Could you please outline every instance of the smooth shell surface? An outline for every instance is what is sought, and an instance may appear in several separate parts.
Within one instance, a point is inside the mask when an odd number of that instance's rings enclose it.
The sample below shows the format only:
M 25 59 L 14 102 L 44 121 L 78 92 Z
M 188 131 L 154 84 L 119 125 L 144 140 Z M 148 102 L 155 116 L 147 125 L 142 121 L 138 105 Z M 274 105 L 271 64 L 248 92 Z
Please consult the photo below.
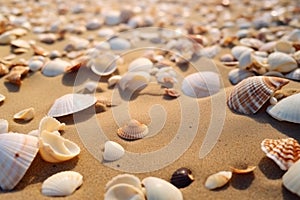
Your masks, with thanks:
M 172 174 L 172 176 L 170 182 L 175 186 L 178 188 L 182 188 L 186 187 L 191 184 L 194 180 L 194 178 L 190 169 L 183 167 L 178 169 Z
M 300 81 L 300 68 L 298 68 L 285 75 L 286 78 L 297 81 Z
M 232 176 L 232 172 L 228 171 L 221 171 L 215 174 L 210 175 L 207 179 L 205 183 L 205 187 L 208 189 L 212 190 L 223 186 L 228 183 Z
M 103 157 L 105 161 L 115 161 L 119 159 L 125 154 L 125 150 L 124 149 L 121 145 L 113 141 L 108 141 L 104 143 L 106 144 L 105 145 L 104 150 Z
M 16 133 L 5 133 L 0 135 L 0 171 L 1 169 L 0 177 L 0 185 L 1 189 L 6 190 L 10 190 L 14 188 L 22 178 L 31 164 L 36 155 L 38 151 L 38 140 L 36 137 L 28 135 Z
M 122 77 L 118 83 L 120 87 L 123 91 L 126 90 L 133 91 L 140 90 L 146 87 L 147 86 L 150 79 L 150 74 L 145 72 L 140 71 L 138 72 L 129 72 L 122 76 Z
M 290 168 L 283 176 L 282 178 L 283 184 L 288 190 L 300 196 L 300 181 L 299 183 L 300 175 L 300 160 L 290 167 Z
M 68 62 L 60 59 L 54 59 L 56 60 L 52 60 L 46 63 L 45 64 L 42 69 L 42 73 L 46 76 L 51 77 L 57 76 L 64 73 L 67 67 L 71 66 L 72 65 Z
M 13 115 L 14 119 L 18 120 L 22 120 L 27 121 L 32 120 L 34 118 L 35 112 L 34 108 L 30 107 L 32 108 L 25 109 L 20 111 L 15 114 L 14 113 L 14 117 Z
M 299 105 L 300 101 L 300 93 L 299 93 L 287 97 L 279 101 L 279 102 L 274 105 L 269 106 L 267 109 L 267 113 L 271 115 L 274 118 L 280 121 L 286 121 L 300 124 L 300 109 Z
M 273 52 L 275 53 L 271 53 L 268 58 L 269 67 L 271 71 L 277 71 L 285 73 L 290 72 L 295 69 L 297 68 L 297 64 L 296 60 L 295 60 L 289 55 L 284 53 L 278 52 Z
M 150 70 L 153 66 L 153 64 L 149 59 L 141 57 L 142 58 L 138 58 L 134 60 L 130 63 L 129 62 L 128 71 L 134 72 L 132 71 L 142 71 L 149 72 Z
M 115 54 L 105 53 L 107 54 L 100 55 L 95 58 L 94 58 L 90 61 L 92 62 L 91 69 L 94 73 L 100 76 L 106 76 L 111 74 L 117 69 L 116 60 L 117 56 L 113 55 Z
M 121 127 L 117 130 L 117 134 L 122 138 L 128 140 L 133 140 L 140 139 L 144 137 L 148 134 L 149 131 L 147 126 L 144 124 L 143 124 L 136 120 L 132 119 L 131 119 L 128 124 L 127 124 L 122 127 Z
M 8 133 L 8 121 L 4 119 L 0 119 L 0 134 L 4 133 Z
M 130 49 L 131 47 L 131 45 L 129 41 L 125 39 L 121 38 L 114 38 L 110 40 L 109 39 L 109 43 L 112 50 L 123 50 Z
M 50 196 L 66 196 L 70 195 L 78 188 L 82 185 L 83 181 L 83 177 L 80 173 L 73 171 L 64 171 L 55 174 L 49 177 L 43 182 L 41 191 L 43 195 Z
M 145 200 L 145 197 L 142 191 L 137 188 L 133 186 L 128 184 L 120 183 L 109 188 L 107 192 L 106 192 L 104 196 L 104 200 Z
M 243 80 L 249 77 L 255 76 L 255 74 L 254 73 L 247 70 L 243 69 L 236 68 L 236 69 L 231 70 L 228 74 L 229 79 L 232 84 L 235 85 L 242 81 Z
M 261 148 L 266 154 L 266 156 L 273 160 L 282 170 L 288 170 L 300 157 L 300 146 L 298 142 L 295 139 L 291 138 L 287 138 L 283 139 L 264 139 L 261 144 Z
M 256 76 L 254 77 L 250 77 L 244 80 L 237 84 L 231 92 L 227 101 L 229 108 L 239 113 L 248 114 L 253 114 L 257 112 L 270 98 L 276 90 L 280 89 L 283 86 L 290 82 L 286 79 L 276 77 L 272 77 Z
M 55 100 L 54 104 L 52 106 L 48 112 L 48 116 L 55 117 L 59 117 L 75 113 L 85 109 L 95 104 L 97 100 L 95 97 L 88 94 L 75 94 L 70 93 L 72 94 L 67 94 Z

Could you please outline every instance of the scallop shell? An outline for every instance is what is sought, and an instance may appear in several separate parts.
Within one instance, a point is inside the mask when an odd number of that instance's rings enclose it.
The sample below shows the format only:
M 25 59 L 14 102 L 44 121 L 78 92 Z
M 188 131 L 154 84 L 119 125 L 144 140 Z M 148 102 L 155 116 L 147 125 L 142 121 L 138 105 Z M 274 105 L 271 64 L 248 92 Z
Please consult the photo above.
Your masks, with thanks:
M 113 178 L 106 184 L 105 189 L 105 190 L 109 190 L 112 187 L 119 184 L 127 184 L 133 186 L 138 189 L 141 190 L 142 190 L 142 187 L 141 182 L 139 178 L 133 175 L 129 174 L 121 174 L 119 175 L 118 175 Z
M 254 77 L 250 77 L 244 80 L 237 84 L 231 92 L 227 101 L 229 108 L 237 112 L 245 114 L 254 114 L 268 101 L 275 91 L 279 89 L 283 86 L 290 82 L 286 79 L 284 79 L 277 77 L 272 77 L 256 76 Z
M 8 121 L 4 119 L 0 119 L 0 134 L 4 133 L 8 133 Z
M 65 130 L 66 125 L 65 124 L 60 122 L 56 119 L 52 117 L 48 116 L 42 118 L 39 124 L 39 133 L 40 133 L 45 130 L 51 132 L 57 131 L 61 131 Z
M 223 186 L 228 183 L 232 176 L 232 172 L 230 171 L 221 171 L 215 174 L 210 175 L 206 180 L 205 185 L 206 188 L 212 190 Z
M 0 176 L 0 187 L 4 190 L 10 190 L 14 188 L 22 178 L 31 164 L 35 157 L 38 151 L 38 138 L 29 135 L 14 133 L 5 133 L 0 135 L 0 167 L 1 171 Z
M 64 161 L 69 160 L 77 156 L 80 152 L 80 147 L 75 143 L 69 140 L 62 137 L 57 131 L 51 132 L 44 130 L 40 133 L 39 142 L 39 151 L 43 160 L 53 163 L 63 162 Z
M 285 75 L 286 78 L 293 80 L 300 81 L 300 68 L 298 68 Z
M 13 118 L 17 120 L 29 121 L 33 119 L 35 114 L 35 112 L 34 108 L 30 107 L 32 108 L 29 108 L 22 110 L 15 114 L 14 114 Z
M 220 89 L 220 84 L 219 75 L 214 72 L 207 71 L 203 72 L 200 72 L 191 74 L 184 78 L 181 89 L 184 94 L 191 97 L 200 98 L 209 96 L 217 93 Z
M 0 103 L 2 103 L 6 98 L 4 95 L 0 94 Z
M 96 57 L 91 60 L 91 70 L 96 74 L 100 76 L 106 76 L 111 74 L 117 69 L 117 65 L 116 62 L 117 56 L 113 54 L 109 53 L 105 53 L 107 54 L 103 54 Z
M 298 93 L 285 98 L 279 101 L 276 105 L 272 105 L 267 108 L 267 113 L 271 115 L 274 118 L 280 121 L 286 121 L 300 124 L 300 109 L 299 105 L 300 99 L 300 93 Z
M 43 182 L 41 191 L 43 195 L 48 196 L 68 196 L 72 194 L 78 188 L 82 185 L 83 181 L 83 177 L 80 173 L 73 171 L 64 171 L 55 174 L 49 177 Z
M 298 67 L 296 60 L 295 60 L 289 55 L 284 53 L 278 52 L 273 52 L 275 53 L 271 53 L 268 58 L 269 68 L 272 71 L 277 71 L 285 73 L 290 72 Z
M 137 188 L 133 186 L 128 184 L 120 183 L 109 188 L 107 192 L 106 192 L 104 196 L 104 200 L 130 200 L 128 199 L 137 200 L 146 200 L 143 192 Z
M 147 200 L 162 200 L 166 199 L 179 200 L 183 200 L 183 196 L 180 190 L 170 183 L 162 179 L 155 177 L 147 177 L 142 180 L 142 184 L 145 186 Z
M 178 169 L 172 174 L 172 176 L 170 182 L 175 186 L 178 188 L 183 188 L 189 186 L 194 180 L 194 176 L 193 178 L 192 171 L 190 169 L 183 167 Z
M 55 117 L 59 117 L 75 113 L 83 110 L 95 104 L 97 100 L 95 97 L 88 94 L 76 94 L 70 93 L 72 94 L 67 94 L 55 100 L 54 104 L 52 106 L 48 112 L 48 116 Z
M 50 77 L 54 77 L 64 73 L 67 67 L 71 66 L 71 64 L 70 63 L 65 61 L 58 58 L 50 61 L 46 63 L 45 64 L 42 69 L 42 73 L 46 76 Z
M 149 59 L 141 57 L 142 58 L 138 58 L 129 63 L 128 70 L 130 72 L 142 71 L 149 72 L 153 66 L 153 64 Z
M 288 170 L 296 161 L 300 159 L 300 146 L 298 142 L 295 139 L 291 138 L 285 138 L 283 139 L 264 139 L 261 144 L 261 148 L 266 154 L 266 156 L 273 160 L 282 170 Z
M 148 127 L 144 124 L 143 124 L 136 120 L 132 119 L 127 123 L 127 124 L 122 127 L 121 127 L 117 130 L 117 134 L 122 138 L 128 140 L 133 140 L 140 139 L 144 137 L 148 134 Z
M 238 84 L 240 82 L 245 79 L 249 77 L 255 76 L 255 74 L 254 73 L 247 70 L 243 69 L 236 68 L 236 69 L 231 70 L 228 75 L 230 82 L 234 85 Z
M 122 90 L 127 90 L 131 91 L 140 90 L 146 87 L 147 86 L 150 79 L 150 74 L 142 71 L 138 71 L 140 72 L 129 72 L 122 76 L 122 77 L 119 82 L 119 85 Z
M 106 141 L 105 144 L 103 155 L 103 159 L 106 161 L 115 161 L 120 159 L 125 153 L 125 151 L 123 147 L 119 144 L 115 142 L 111 141 Z
M 300 196 L 300 184 L 299 180 L 300 170 L 300 162 L 299 160 L 293 164 L 283 176 L 282 178 L 283 184 L 288 190 Z

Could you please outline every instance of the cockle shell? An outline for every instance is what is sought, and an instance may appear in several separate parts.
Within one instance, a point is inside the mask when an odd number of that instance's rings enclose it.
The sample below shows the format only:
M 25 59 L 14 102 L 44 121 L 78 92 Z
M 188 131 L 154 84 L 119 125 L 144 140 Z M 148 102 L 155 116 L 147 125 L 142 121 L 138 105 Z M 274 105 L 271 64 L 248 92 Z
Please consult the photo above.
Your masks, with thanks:
M 272 77 L 256 76 L 254 77 L 250 77 L 242 81 L 234 87 L 229 96 L 227 100 L 227 104 L 229 108 L 237 112 L 245 114 L 253 114 L 257 112 L 270 98 L 276 90 L 280 89 L 283 86 L 290 82 L 286 79 L 276 77 Z
M 281 52 L 274 52 L 270 54 L 268 58 L 269 69 L 272 71 L 277 71 L 285 73 L 289 72 L 297 68 L 298 66 L 296 60 L 292 59 L 294 58 L 289 55 Z
M 60 122 L 56 119 L 52 117 L 48 116 L 42 118 L 39 124 L 39 133 L 40 133 L 45 130 L 51 132 L 57 131 L 61 131 L 65 130 L 66 125 L 65 124 Z
M 80 152 L 80 147 L 75 143 L 69 140 L 62 137 L 57 131 L 51 132 L 44 130 L 40 133 L 39 140 L 39 151 L 43 160 L 53 163 L 63 162 L 64 161 L 69 160 L 77 156 Z
M 73 171 L 64 171 L 55 174 L 49 177 L 43 182 L 41 191 L 43 195 L 48 196 L 68 196 L 72 194 L 78 188 L 82 185 L 83 181 L 83 177 L 80 173 Z
M 200 72 L 191 74 L 184 78 L 181 89 L 184 94 L 191 97 L 200 98 L 210 96 L 219 92 L 220 88 L 220 82 L 219 75 L 214 72 L 207 71 L 203 72 Z
M 279 101 L 277 104 L 269 106 L 267 109 L 267 113 L 271 115 L 274 118 L 280 121 L 286 121 L 300 124 L 300 109 L 299 105 L 300 99 L 300 93 L 298 93 L 285 98 Z
M 167 199 L 178 200 L 183 200 L 183 196 L 180 190 L 170 183 L 162 179 L 155 177 L 147 177 L 142 180 L 142 184 L 145 186 L 147 200 L 163 200 Z
M 212 190 L 223 186 L 228 183 L 232 176 L 232 172 L 230 171 L 221 171 L 215 174 L 210 175 L 206 180 L 205 185 L 206 188 Z
M 46 76 L 51 77 L 57 76 L 64 73 L 66 68 L 72 65 L 69 62 L 62 60 L 58 58 L 50 61 L 46 63 L 45 64 L 42 69 L 42 73 Z
M 236 69 L 231 70 L 228 74 L 229 79 L 232 84 L 235 85 L 242 81 L 243 80 L 249 77 L 255 76 L 255 74 L 254 73 L 247 70 L 243 69 L 236 68 Z
M 131 185 L 123 183 L 120 183 L 109 188 L 106 192 L 104 196 L 104 200 L 132 200 L 145 200 L 145 197 L 143 192 L 137 188 Z
M 119 144 L 113 141 L 109 141 L 105 142 L 105 143 L 103 155 L 103 159 L 106 161 L 115 161 L 120 159 L 125 153 L 125 151 L 123 147 Z
M 288 190 L 300 196 L 300 184 L 299 180 L 300 172 L 300 160 L 299 160 L 293 164 L 283 176 L 282 178 L 283 184 Z
M 112 74 L 117 68 L 116 59 L 119 58 L 115 55 L 111 53 L 105 53 L 107 54 L 103 54 L 96 57 L 91 60 L 91 70 L 96 74 L 100 76 L 106 76 Z
M 52 106 L 48 112 L 48 116 L 55 117 L 59 117 L 75 113 L 85 109 L 95 104 L 97 100 L 94 96 L 87 94 L 82 94 L 70 93 L 72 94 L 67 94 L 55 100 L 54 104 Z
M 122 127 L 121 127 L 117 130 L 117 134 L 122 138 L 128 140 L 133 140 L 140 139 L 144 137 L 148 134 L 148 130 L 149 131 L 147 126 L 134 119 L 131 119 L 127 124 Z
M 296 161 L 300 159 L 300 146 L 298 142 L 295 139 L 291 138 L 285 138 L 283 139 L 264 139 L 261 144 L 261 150 L 265 152 L 267 157 L 271 158 L 282 170 L 288 170 Z
M 285 75 L 286 78 L 293 80 L 300 81 L 300 68 L 298 68 Z
M 106 184 L 105 189 L 106 190 L 110 190 L 108 189 L 116 185 L 121 184 L 126 184 L 131 185 L 140 190 L 142 190 L 142 187 L 141 182 L 139 178 L 133 175 L 129 174 L 122 174 L 118 175 L 113 178 Z
M 35 112 L 34 108 L 30 107 L 32 108 L 29 108 L 22 110 L 15 114 L 14 114 L 13 118 L 17 120 L 29 121 L 33 119 L 35 114 Z
M 128 71 L 131 72 L 138 71 L 142 71 L 149 72 L 153 66 L 153 63 L 147 58 L 140 57 L 142 58 L 138 58 L 129 63 L 128 67 Z
M 14 188 L 22 178 L 31 164 L 36 155 L 38 151 L 38 140 L 36 137 L 28 135 L 16 133 L 4 133 L 0 135 L 0 164 L 1 168 L 0 179 L 0 187 L 4 190 L 10 190 Z
M 129 72 L 123 75 L 118 84 L 123 91 L 127 89 L 127 90 L 131 91 L 140 90 L 146 87 L 147 86 L 150 79 L 150 74 L 146 72 L 140 71 L 138 72 Z
M 4 119 L 0 119 L 0 134 L 4 133 L 8 133 L 8 121 Z

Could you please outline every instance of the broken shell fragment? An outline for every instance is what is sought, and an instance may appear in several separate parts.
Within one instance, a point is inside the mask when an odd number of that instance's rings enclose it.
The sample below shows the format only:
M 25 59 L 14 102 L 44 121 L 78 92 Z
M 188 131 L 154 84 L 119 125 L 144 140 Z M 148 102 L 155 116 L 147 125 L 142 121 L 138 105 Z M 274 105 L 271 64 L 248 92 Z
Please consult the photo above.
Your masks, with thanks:
M 65 130 L 66 125 L 65 124 L 60 122 L 56 119 L 52 117 L 48 116 L 42 118 L 39 124 L 39 133 L 40 133 L 45 130 L 51 132 L 57 131 L 61 131 Z
M 288 190 L 300 196 L 300 185 L 299 181 L 300 169 L 300 161 L 298 161 L 293 164 L 283 176 L 282 178 L 283 184 Z
M 0 134 L 4 133 L 8 133 L 8 121 L 4 119 L 0 119 Z
M 221 171 L 217 173 L 209 176 L 206 181 L 205 183 L 205 187 L 208 189 L 212 190 L 218 188 L 219 188 L 227 184 L 231 178 L 232 176 L 232 172 L 230 171 Z
M 56 197 L 57 196 L 68 196 L 72 194 L 78 188 L 82 185 L 83 181 L 83 177 L 80 173 L 73 171 L 64 171 L 55 174 L 49 177 L 43 182 L 41 191 L 43 195 Z
M 170 182 L 175 186 L 178 188 L 183 188 L 189 186 L 194 180 L 194 176 L 193 178 L 192 171 L 190 169 L 183 167 L 178 169 L 172 174 L 172 176 Z
M 117 134 L 122 138 L 128 140 L 134 140 L 144 138 L 148 133 L 148 127 L 144 124 L 143 124 L 138 121 L 134 119 L 131 119 L 128 124 L 127 124 L 122 127 L 121 127 L 117 130 Z
M 111 141 L 106 141 L 105 144 L 104 150 L 103 157 L 105 161 L 114 161 L 118 160 L 125 154 L 125 150 L 124 149 L 121 145 L 115 142 Z
M 35 112 L 34 108 L 31 107 L 31 108 L 26 109 L 22 110 L 15 114 L 14 114 L 13 118 L 16 120 L 18 120 L 29 121 L 33 119 L 35 115 Z

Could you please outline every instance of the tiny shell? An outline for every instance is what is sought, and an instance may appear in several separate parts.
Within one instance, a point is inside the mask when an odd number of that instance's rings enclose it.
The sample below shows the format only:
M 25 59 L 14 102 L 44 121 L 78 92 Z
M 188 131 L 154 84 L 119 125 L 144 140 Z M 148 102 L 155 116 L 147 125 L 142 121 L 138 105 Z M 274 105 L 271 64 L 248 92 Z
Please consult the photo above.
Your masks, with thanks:
M 29 121 L 33 119 L 35 114 L 35 112 L 34 108 L 31 107 L 31 108 L 26 109 L 22 110 L 15 114 L 14 114 L 13 118 L 17 120 Z
M 64 73 L 66 68 L 70 66 L 71 64 L 69 62 L 59 59 L 54 59 L 56 60 L 52 60 L 46 63 L 42 69 L 42 73 L 46 76 L 51 77 L 57 76 Z
M 132 200 L 145 200 L 145 197 L 143 192 L 137 188 L 131 185 L 123 183 L 120 183 L 109 188 L 106 192 L 104 196 L 104 200 Z
M 105 161 L 114 161 L 118 160 L 125 154 L 125 150 L 124 149 L 121 145 L 115 142 L 111 141 L 106 141 L 105 144 L 104 150 L 103 157 Z
M 176 89 L 172 88 L 165 88 L 165 94 L 170 97 L 176 98 L 180 96 L 179 90 L 178 92 Z
M 130 63 L 128 67 L 128 71 L 132 72 L 137 71 L 142 71 L 149 72 L 150 70 L 153 66 L 153 64 L 149 59 L 141 57 L 142 58 L 138 58 L 134 60 Z
M 192 171 L 190 169 L 183 167 L 178 169 L 172 174 L 172 176 L 170 182 L 178 188 L 183 188 L 189 186 L 194 180 L 194 176 L 193 178 Z
M 2 45 L 6 45 L 10 43 L 15 37 L 16 36 L 12 34 L 12 33 L 8 31 L 3 33 L 0 35 L 0 44 Z
M 84 88 L 90 92 L 92 92 L 96 91 L 96 90 L 98 87 L 98 82 L 90 81 L 89 81 L 84 84 Z
M 112 87 L 117 84 L 119 84 L 117 83 L 121 80 L 122 76 L 118 75 L 113 75 L 115 76 L 111 76 L 108 80 L 108 87 Z
M 255 49 L 259 49 L 264 43 L 262 41 L 255 38 L 242 38 L 241 40 L 240 38 L 240 43 L 245 46 L 250 47 Z
M 142 190 L 142 187 L 140 179 L 134 175 L 128 174 L 122 174 L 118 175 L 113 178 L 106 184 L 105 189 L 106 190 L 110 190 L 108 189 L 116 185 L 121 184 L 123 184 L 121 183 L 131 185 L 133 186 L 140 190 Z
M 300 196 L 300 185 L 299 181 L 300 169 L 300 162 L 299 160 L 293 164 L 283 176 L 282 178 L 283 184 L 288 190 Z
M 261 143 L 261 148 L 266 154 L 266 156 L 273 160 L 282 170 L 288 170 L 296 161 L 300 159 L 300 146 L 298 142 L 295 139 L 291 138 L 285 138 L 283 139 L 264 139 Z
M 209 176 L 206 181 L 205 183 L 205 187 L 211 190 L 221 187 L 228 183 L 232 176 L 232 172 L 230 171 L 221 171 L 217 173 Z
M 285 75 L 286 78 L 293 80 L 300 81 L 300 68 L 298 68 Z
M 127 123 L 127 124 L 122 127 L 121 127 L 117 130 L 117 134 L 122 138 L 128 140 L 133 140 L 140 139 L 144 137 L 148 134 L 148 127 L 144 124 L 143 124 L 136 120 L 132 119 Z
M 4 119 L 0 119 L 0 134 L 4 133 L 8 133 L 8 121 Z
M 104 18 L 105 24 L 108 25 L 116 25 L 120 23 L 121 21 L 120 14 L 122 14 L 118 11 L 114 10 L 112 10 L 108 11 L 106 14 L 105 12 Z
M 72 194 L 78 188 L 82 185 L 83 181 L 83 177 L 80 173 L 73 171 L 64 171 L 55 174 L 49 177 L 43 182 L 41 191 L 43 195 L 48 196 L 68 196 Z
M 238 84 L 240 82 L 245 79 L 249 77 L 255 76 L 255 74 L 254 73 L 247 70 L 243 69 L 236 68 L 236 69 L 231 70 L 228 75 L 230 82 L 234 85 Z
M 0 64 L 0 76 L 1 76 L 5 75 L 9 73 L 9 68 L 5 65 L 1 63 Z
M 269 68 L 272 71 L 277 71 L 285 73 L 289 72 L 297 68 L 297 64 L 296 60 L 295 60 L 289 55 L 284 53 L 278 52 L 273 52 L 275 53 L 271 53 L 268 58 Z
M 30 48 L 30 44 L 26 41 L 21 39 L 18 39 L 11 41 L 11 45 L 16 47 L 21 48 L 29 49 Z

